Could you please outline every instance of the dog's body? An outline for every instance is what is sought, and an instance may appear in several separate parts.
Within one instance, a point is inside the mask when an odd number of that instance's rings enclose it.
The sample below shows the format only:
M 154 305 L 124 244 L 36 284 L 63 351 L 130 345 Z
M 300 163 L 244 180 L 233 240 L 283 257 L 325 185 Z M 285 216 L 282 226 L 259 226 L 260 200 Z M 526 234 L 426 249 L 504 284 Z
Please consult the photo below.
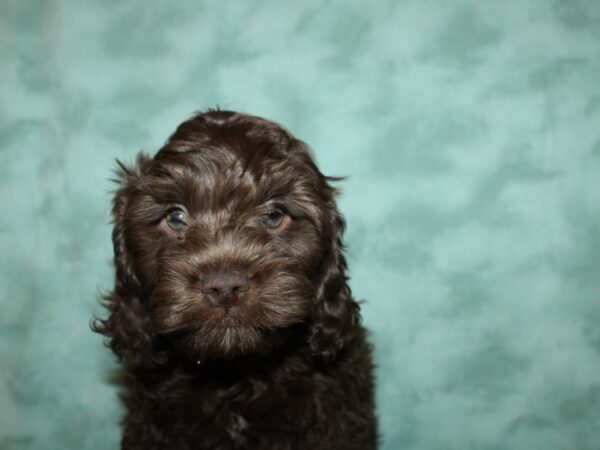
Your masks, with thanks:
M 346 449 L 366 450 L 374 448 L 375 433 L 373 419 L 370 365 L 368 350 L 360 337 L 334 365 L 319 368 L 309 363 L 302 353 L 264 359 L 245 359 L 239 362 L 206 363 L 206 367 L 192 367 L 188 370 L 176 365 L 169 367 L 161 374 L 138 374 L 131 378 L 125 400 L 129 413 L 125 420 L 123 449 L 259 449 L 264 450 L 311 449 L 317 450 Z
M 125 390 L 122 396 L 127 407 L 122 444 L 123 449 L 157 450 L 244 449 L 284 450 L 301 449 L 368 450 L 376 448 L 377 433 L 374 411 L 371 350 L 360 322 L 359 309 L 348 288 L 341 239 L 344 223 L 335 205 L 335 191 L 316 167 L 307 148 L 280 126 L 262 119 L 232 112 L 209 111 L 184 122 L 153 159 L 140 155 L 134 170 L 122 166 L 113 211 L 115 222 L 113 236 L 117 274 L 115 289 L 107 297 L 108 319 L 95 322 L 95 330 L 108 336 L 111 348 L 125 364 Z

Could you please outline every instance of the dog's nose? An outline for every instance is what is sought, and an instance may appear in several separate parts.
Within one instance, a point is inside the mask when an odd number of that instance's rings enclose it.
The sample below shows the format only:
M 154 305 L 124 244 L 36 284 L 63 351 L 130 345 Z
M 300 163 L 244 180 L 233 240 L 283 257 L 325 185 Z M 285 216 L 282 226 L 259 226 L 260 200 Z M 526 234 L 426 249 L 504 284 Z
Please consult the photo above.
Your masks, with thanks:
M 201 290 L 208 298 L 211 304 L 216 307 L 222 307 L 228 309 L 236 304 L 244 293 L 248 291 L 250 286 L 247 275 L 240 271 L 229 271 L 227 272 L 216 272 L 205 275 L 201 280 L 202 285 Z

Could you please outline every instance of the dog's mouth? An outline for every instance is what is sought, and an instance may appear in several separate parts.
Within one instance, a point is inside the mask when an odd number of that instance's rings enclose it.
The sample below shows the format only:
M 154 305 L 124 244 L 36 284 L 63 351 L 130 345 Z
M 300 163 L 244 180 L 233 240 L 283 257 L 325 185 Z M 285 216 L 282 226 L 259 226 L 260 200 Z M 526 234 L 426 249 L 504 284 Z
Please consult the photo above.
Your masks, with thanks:
M 211 357 L 216 358 L 255 354 L 266 354 L 283 345 L 282 335 L 292 326 L 303 323 L 308 314 L 309 303 L 304 301 L 303 293 L 308 296 L 308 289 L 303 290 L 289 281 L 288 285 L 282 282 L 273 285 L 259 286 L 243 301 L 230 305 L 214 306 L 203 296 L 199 297 L 197 292 L 185 291 L 185 295 L 176 296 L 172 294 L 178 291 L 166 283 L 161 291 L 154 291 L 151 303 L 151 320 L 154 331 L 163 337 L 172 350 L 194 357 Z
M 224 315 L 219 318 L 215 319 L 211 325 L 216 329 L 237 329 L 254 328 L 252 324 L 245 323 L 241 321 L 229 313 L 225 313 Z

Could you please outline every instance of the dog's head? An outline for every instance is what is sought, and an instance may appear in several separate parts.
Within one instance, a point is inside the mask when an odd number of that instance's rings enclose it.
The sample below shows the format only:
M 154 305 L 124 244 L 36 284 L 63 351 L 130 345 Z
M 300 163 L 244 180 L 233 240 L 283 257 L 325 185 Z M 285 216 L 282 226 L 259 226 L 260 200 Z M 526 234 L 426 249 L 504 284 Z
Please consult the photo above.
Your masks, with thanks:
M 307 147 L 279 125 L 256 117 L 225 111 L 211 111 L 198 115 L 181 125 L 153 159 L 140 153 L 134 168 L 120 165 L 119 184 L 113 205 L 114 225 L 113 236 L 117 274 L 115 291 L 108 297 L 109 318 L 97 324 L 98 330 L 109 336 L 113 350 L 122 358 L 140 363 L 152 359 L 158 336 L 192 357 L 224 357 L 268 351 L 282 344 L 287 333 L 303 324 L 312 351 L 326 357 L 332 357 L 349 338 L 358 319 L 358 306 L 351 298 L 346 281 L 341 239 L 344 223 L 335 203 L 335 190 L 317 168 Z

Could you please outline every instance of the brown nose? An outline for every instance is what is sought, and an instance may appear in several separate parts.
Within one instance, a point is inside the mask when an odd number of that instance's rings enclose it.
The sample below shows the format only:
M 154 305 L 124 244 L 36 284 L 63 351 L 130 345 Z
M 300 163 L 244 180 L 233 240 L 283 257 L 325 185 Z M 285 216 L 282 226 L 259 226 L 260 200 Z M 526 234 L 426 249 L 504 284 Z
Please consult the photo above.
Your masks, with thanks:
M 204 276 L 201 281 L 202 285 L 201 290 L 208 298 L 211 304 L 216 307 L 221 307 L 228 309 L 237 304 L 244 293 L 248 291 L 250 286 L 247 275 L 240 271 L 230 271 L 226 272 L 216 272 L 210 273 Z

